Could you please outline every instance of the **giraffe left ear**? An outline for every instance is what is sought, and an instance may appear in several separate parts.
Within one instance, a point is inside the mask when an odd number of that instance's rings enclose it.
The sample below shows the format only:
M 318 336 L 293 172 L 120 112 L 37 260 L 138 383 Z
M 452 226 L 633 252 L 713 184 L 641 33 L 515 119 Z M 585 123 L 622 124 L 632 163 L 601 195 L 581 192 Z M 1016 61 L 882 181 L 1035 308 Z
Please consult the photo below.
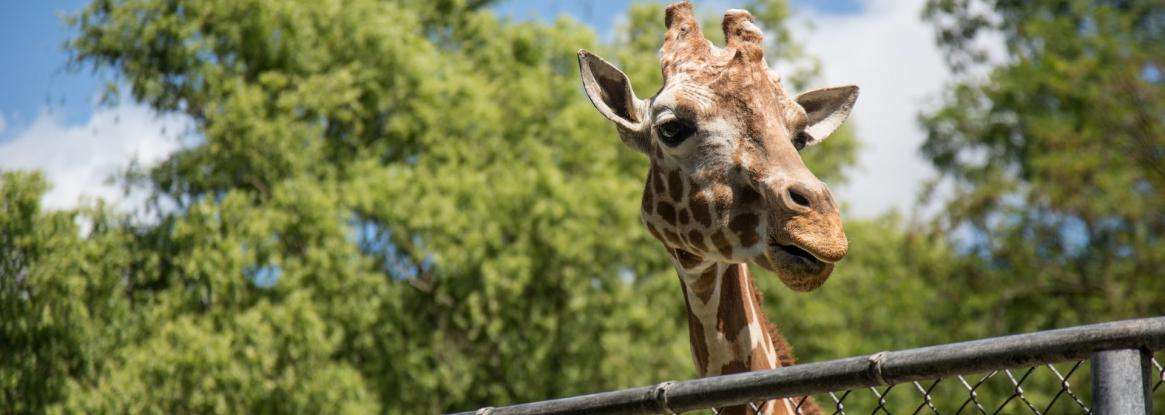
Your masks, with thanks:
M 632 89 L 629 78 L 621 71 L 605 60 L 585 50 L 579 50 L 578 56 L 582 81 L 585 93 L 599 112 L 615 124 L 621 139 L 629 146 L 646 154 L 649 148 L 647 103 L 637 97 Z
M 859 93 L 859 87 L 852 85 L 833 87 L 812 90 L 798 95 L 795 100 L 805 111 L 809 121 L 803 131 L 807 137 L 806 145 L 813 145 L 822 141 L 839 128 L 848 117 Z

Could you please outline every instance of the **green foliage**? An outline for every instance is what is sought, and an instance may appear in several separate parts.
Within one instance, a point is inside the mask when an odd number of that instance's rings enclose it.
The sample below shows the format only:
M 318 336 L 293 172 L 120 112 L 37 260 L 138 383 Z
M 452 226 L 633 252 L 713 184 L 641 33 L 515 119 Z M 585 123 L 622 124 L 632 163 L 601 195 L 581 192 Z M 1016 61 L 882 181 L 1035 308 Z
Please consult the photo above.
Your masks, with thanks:
M 579 94 L 575 50 L 596 45 L 588 29 L 568 20 L 549 25 L 508 23 L 463 2 L 238 2 L 98 1 L 74 20 L 81 33 L 70 45 L 80 62 L 115 70 L 135 98 L 160 110 L 191 116 L 202 142 L 131 178 L 153 194 L 160 220 L 144 226 L 98 209 L 102 227 L 120 238 L 108 248 L 71 227 L 75 214 L 53 214 L 70 243 L 120 254 L 109 258 L 44 258 L 4 274 L 18 286 L 5 292 L 14 322 L 36 322 L 22 293 L 65 281 L 62 263 L 94 268 L 78 278 L 109 278 L 121 284 L 98 291 L 126 309 L 115 322 L 78 321 L 84 332 L 50 327 L 64 339 L 7 337 L 29 353 L 54 353 L 38 346 L 52 342 L 84 349 L 103 336 L 91 330 L 117 331 L 119 342 L 87 356 L 68 349 L 38 360 L 5 361 L 0 378 L 14 386 L 2 406 L 14 411 L 155 412 L 357 412 L 424 413 L 563 395 L 692 376 L 680 298 L 663 255 L 640 227 L 636 213 L 645 161 L 620 147 L 608 127 Z M 35 363 L 82 366 L 88 370 L 48 378 L 58 384 L 40 385 Z M 37 182 L 18 199 L 25 222 L 36 223 Z M 4 325 L 18 336 L 33 335 L 22 325 Z M 83 307 L 83 297 L 50 298 Z M 9 278 L 36 271 L 42 279 Z M 45 395 L 30 401 L 24 390 Z
M 986 261 L 983 273 L 966 275 L 956 282 L 982 294 L 979 301 L 991 306 L 978 311 L 993 315 L 992 331 L 1015 331 L 1160 313 L 1165 303 L 1159 294 L 1165 287 L 1159 275 L 1165 263 L 1165 163 L 1165 79 L 1161 76 L 1165 53 L 1165 5 L 1158 1 L 964 1 L 932 0 L 925 13 L 937 27 L 952 68 L 968 75 L 947 92 L 943 106 L 921 117 L 930 135 L 922 148 L 955 191 L 940 220 L 941 230 L 957 232 L 970 254 Z M 1005 56 L 991 60 L 977 39 L 982 33 L 994 33 L 1006 42 Z
M 0 351 L 0 390 L 0 408 L 13 413 L 34 412 L 65 397 L 64 388 L 73 379 L 87 377 L 101 370 L 106 353 L 124 343 L 128 335 L 122 323 L 131 318 L 128 300 L 121 294 L 125 287 L 121 271 L 129 268 L 128 257 L 122 250 L 127 237 L 104 226 L 105 218 L 98 211 L 88 215 L 91 224 L 85 238 L 80 237 L 76 213 L 41 211 L 39 203 L 47 187 L 42 175 L 16 172 L 0 172 Z
M 841 358 L 880 351 L 917 347 L 968 336 L 964 331 L 947 325 L 946 310 L 933 306 L 948 300 L 947 296 L 961 294 L 947 292 L 941 288 L 945 281 L 972 265 L 962 263 L 946 244 L 934 237 L 915 232 L 903 232 L 903 220 L 893 215 L 870 221 L 852 221 L 845 226 L 852 248 L 823 288 L 807 293 L 797 293 L 783 288 L 775 276 L 761 274 L 757 284 L 765 294 L 770 316 L 797 347 L 798 357 L 805 362 Z
M 130 183 L 151 193 L 156 222 L 141 224 L 98 207 L 84 212 L 38 212 L 44 181 L 12 173 L 4 178 L 7 257 L 3 278 L 5 359 L 0 376 L 8 394 L 0 404 L 8 412 L 361 412 L 418 413 L 537 399 L 692 376 L 681 297 L 663 253 L 638 224 L 637 209 L 646 160 L 618 144 L 611 128 L 579 94 L 575 51 L 584 47 L 611 52 L 647 92 L 660 85 L 654 52 L 660 39 L 660 6 L 637 5 L 616 44 L 598 46 L 589 30 L 567 19 L 551 25 L 506 22 L 480 9 L 484 2 L 266 1 L 188 2 L 96 1 L 72 20 L 80 34 L 69 43 L 78 63 L 116 72 L 135 100 L 192 118 L 202 143 L 179 152 L 151 170 L 129 172 Z M 820 157 L 822 177 L 837 178 L 854 156 L 854 139 L 847 133 Z M 764 21 L 780 34 L 784 3 L 774 3 Z M 74 223 L 89 223 L 92 229 L 81 233 Z
M 36 174 L 9 172 L 0 175 L 0 404 L 1 412 L 433 413 L 626 387 L 693 376 L 682 296 L 663 251 L 643 230 L 636 216 L 647 160 L 622 145 L 580 92 L 575 52 L 584 47 L 612 59 L 630 75 L 640 96 L 650 96 L 661 84 L 656 54 L 663 31 L 660 4 L 637 4 L 611 43 L 599 43 L 587 27 L 566 19 L 550 24 L 507 22 L 483 8 L 489 1 L 244 1 L 97 0 L 72 20 L 79 34 L 68 44 L 78 63 L 115 73 L 134 100 L 193 119 L 198 142 L 155 167 L 126 174 L 130 184 L 151 194 L 152 220 L 145 221 L 96 205 L 73 211 L 41 211 L 45 182 Z M 1162 155 L 1160 79 L 1146 78 L 1145 65 L 1160 66 L 1160 9 L 1146 6 L 1140 15 L 1110 7 L 1049 9 L 1008 2 L 1002 22 L 1015 58 L 991 73 L 991 83 L 965 83 L 952 91 L 948 105 L 925 118 L 931 134 L 925 151 L 960 190 L 942 226 L 931 233 L 898 217 L 846 221 L 852 252 L 825 287 L 811 294 L 793 294 L 768 274 L 758 276 L 769 312 L 807 361 L 975 337 L 1015 329 L 1135 314 L 1159 305 L 1150 275 L 1162 263 L 1160 173 L 1153 158 Z M 799 91 L 820 86 L 816 61 L 799 47 L 787 26 L 787 3 L 776 0 L 749 3 L 769 37 L 769 62 L 796 69 L 784 74 L 787 88 Z M 845 129 L 804 154 L 813 171 L 830 184 L 843 182 L 859 148 L 851 130 Z M 958 228 L 993 241 L 967 253 L 950 245 L 945 231 Z M 1088 30 L 1064 30 L 1067 20 L 1021 18 L 1026 14 L 1086 16 Z M 967 3 L 934 1 L 930 16 L 957 15 Z M 945 36 L 953 61 L 972 44 Z M 1087 239 L 1062 230 L 1079 222 Z

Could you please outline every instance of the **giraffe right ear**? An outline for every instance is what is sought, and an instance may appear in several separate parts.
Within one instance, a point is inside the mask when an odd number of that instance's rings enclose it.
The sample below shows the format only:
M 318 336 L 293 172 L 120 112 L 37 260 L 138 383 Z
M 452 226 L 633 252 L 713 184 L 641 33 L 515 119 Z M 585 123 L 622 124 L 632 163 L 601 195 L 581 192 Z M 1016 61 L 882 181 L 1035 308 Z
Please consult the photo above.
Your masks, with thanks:
M 629 146 L 644 153 L 648 152 L 650 136 L 647 102 L 636 97 L 628 77 L 621 71 L 603 59 L 585 50 L 579 50 L 578 56 L 583 87 L 589 99 L 599 112 L 615 124 L 621 139 Z

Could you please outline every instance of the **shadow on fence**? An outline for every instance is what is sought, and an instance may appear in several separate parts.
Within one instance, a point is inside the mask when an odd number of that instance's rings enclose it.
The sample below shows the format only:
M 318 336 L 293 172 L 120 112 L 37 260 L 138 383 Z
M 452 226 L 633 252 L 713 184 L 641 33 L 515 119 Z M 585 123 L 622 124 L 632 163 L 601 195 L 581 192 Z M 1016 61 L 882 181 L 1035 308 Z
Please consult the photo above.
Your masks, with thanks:
M 664 414 L 700 411 L 717 414 L 722 407 L 749 405 L 754 411 L 778 402 L 771 399 L 787 398 L 788 407 L 799 415 L 806 406 L 806 396 L 812 396 L 825 414 L 1057 414 L 1074 413 L 1097 414 L 1165 414 L 1165 370 L 1152 353 L 1165 348 L 1165 317 L 1121 321 L 888 352 L 761 371 L 697 379 L 496 408 L 489 407 L 456 415 L 565 414 Z

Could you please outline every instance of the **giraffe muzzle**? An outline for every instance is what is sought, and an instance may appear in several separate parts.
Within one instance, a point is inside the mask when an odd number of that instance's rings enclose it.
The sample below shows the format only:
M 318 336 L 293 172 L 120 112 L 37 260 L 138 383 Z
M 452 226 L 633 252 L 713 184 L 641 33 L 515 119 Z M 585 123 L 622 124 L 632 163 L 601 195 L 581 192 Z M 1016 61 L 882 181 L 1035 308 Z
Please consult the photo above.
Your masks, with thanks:
M 797 179 L 786 176 L 769 180 L 764 193 L 768 203 L 768 237 L 765 252 L 754 260 L 756 264 L 777 274 L 788 287 L 800 291 L 808 291 L 816 288 L 825 282 L 834 269 L 834 264 L 842 259 L 848 252 L 848 241 L 843 229 L 839 210 L 828 188 L 813 176 Z

